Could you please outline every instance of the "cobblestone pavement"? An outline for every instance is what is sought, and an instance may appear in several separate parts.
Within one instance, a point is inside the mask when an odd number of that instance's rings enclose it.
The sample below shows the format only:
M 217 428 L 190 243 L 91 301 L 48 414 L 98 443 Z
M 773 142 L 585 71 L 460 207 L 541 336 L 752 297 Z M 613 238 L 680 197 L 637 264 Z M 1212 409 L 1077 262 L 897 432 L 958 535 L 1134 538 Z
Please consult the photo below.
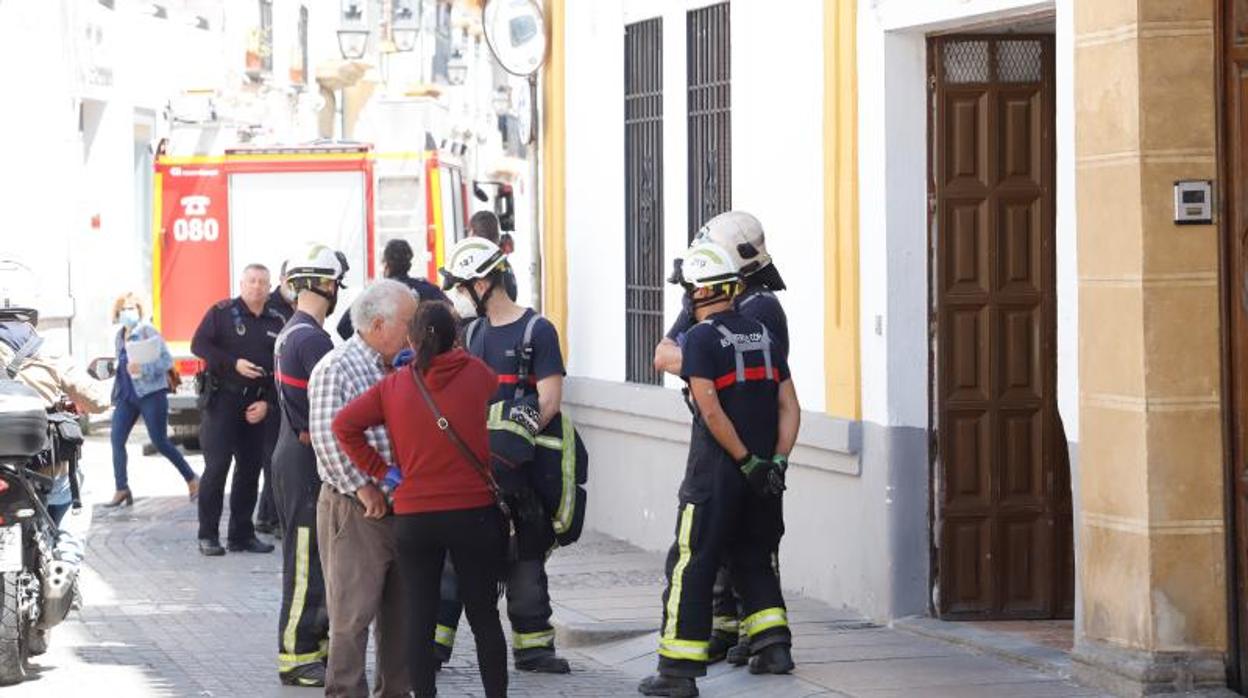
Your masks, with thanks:
M 92 517 L 83 585 L 85 607 L 53 631 L 51 651 L 34 662 L 34 678 L 19 686 L 3 690 L 3 696 L 68 696 L 76 694 L 118 696 L 320 696 L 319 691 L 279 687 L 274 663 L 280 576 L 280 555 L 230 554 L 223 558 L 204 558 L 196 551 L 195 509 L 173 467 L 158 457 L 142 457 L 137 440 L 131 443 L 130 482 L 136 498 L 134 507 L 111 511 L 98 506 L 80 515 Z M 557 677 L 512 673 L 512 696 L 596 696 L 635 695 L 635 679 L 569 650 L 574 674 Z M 439 676 L 440 696 L 482 696 L 469 632 L 462 633 L 454 660 Z M 99 505 L 113 494 L 108 441 L 93 436 L 86 449 L 86 499 Z M 202 471 L 202 458 L 190 458 L 193 468 Z

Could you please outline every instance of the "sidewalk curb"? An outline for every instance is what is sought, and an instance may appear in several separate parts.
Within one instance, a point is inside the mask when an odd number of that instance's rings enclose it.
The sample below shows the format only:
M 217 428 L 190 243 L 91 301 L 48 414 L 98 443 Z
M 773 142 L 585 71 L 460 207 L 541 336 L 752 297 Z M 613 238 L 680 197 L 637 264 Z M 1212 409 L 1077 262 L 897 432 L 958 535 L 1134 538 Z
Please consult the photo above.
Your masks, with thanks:
M 1054 675 L 1065 680 L 1073 679 L 1072 662 L 1069 653 L 1053 647 L 1039 644 L 1015 635 L 979 629 L 960 624 L 927 617 L 909 617 L 896 620 L 890 625 L 895 629 L 912 634 L 963 646 L 982 653 L 991 655 Z
M 600 645 L 650 634 L 657 634 L 659 629 L 657 623 L 652 621 L 598 621 L 566 607 L 559 607 L 557 603 L 550 621 L 556 632 L 558 646 L 572 648 Z

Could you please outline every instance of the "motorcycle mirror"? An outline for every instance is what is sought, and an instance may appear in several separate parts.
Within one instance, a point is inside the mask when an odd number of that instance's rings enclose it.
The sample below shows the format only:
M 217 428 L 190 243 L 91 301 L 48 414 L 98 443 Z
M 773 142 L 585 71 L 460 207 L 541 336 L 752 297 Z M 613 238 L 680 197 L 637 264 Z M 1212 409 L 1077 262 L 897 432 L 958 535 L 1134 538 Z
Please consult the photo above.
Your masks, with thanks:
M 504 185 L 501 186 L 497 197 L 494 203 L 495 212 L 499 219 L 501 230 L 510 232 L 515 230 L 515 212 L 514 193 L 510 186 Z
M 100 357 L 89 362 L 87 370 L 88 374 L 93 378 L 97 380 L 106 380 L 115 376 L 116 372 L 116 360 L 111 357 Z

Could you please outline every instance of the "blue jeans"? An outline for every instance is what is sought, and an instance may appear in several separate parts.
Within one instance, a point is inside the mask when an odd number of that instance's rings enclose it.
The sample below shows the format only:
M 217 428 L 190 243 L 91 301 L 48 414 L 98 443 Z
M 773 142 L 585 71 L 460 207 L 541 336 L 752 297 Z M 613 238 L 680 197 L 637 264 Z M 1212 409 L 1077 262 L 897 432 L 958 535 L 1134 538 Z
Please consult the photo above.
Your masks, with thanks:
M 184 457 L 167 437 L 168 408 L 167 391 L 161 390 L 136 400 L 123 398 L 114 405 L 111 429 L 111 438 L 115 483 L 117 491 L 128 490 L 126 442 L 138 418 L 142 416 L 150 439 L 154 447 L 172 463 L 187 482 L 193 480 L 197 476 Z

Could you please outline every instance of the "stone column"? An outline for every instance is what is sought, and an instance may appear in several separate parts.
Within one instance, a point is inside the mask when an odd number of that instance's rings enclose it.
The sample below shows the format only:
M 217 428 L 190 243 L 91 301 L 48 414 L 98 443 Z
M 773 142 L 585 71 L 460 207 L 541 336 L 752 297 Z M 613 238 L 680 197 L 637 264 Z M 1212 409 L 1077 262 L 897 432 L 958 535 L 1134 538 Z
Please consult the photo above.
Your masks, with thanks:
M 1133 695 L 1224 683 L 1227 625 L 1221 432 L 1217 230 L 1215 226 L 1181 227 L 1173 224 L 1173 181 L 1216 178 L 1214 1 L 1208 0 L 1076 0 L 1076 106 L 1081 434 L 1078 579 L 1083 611 L 1077 627 L 1074 656 L 1077 675 L 1122 695 Z

